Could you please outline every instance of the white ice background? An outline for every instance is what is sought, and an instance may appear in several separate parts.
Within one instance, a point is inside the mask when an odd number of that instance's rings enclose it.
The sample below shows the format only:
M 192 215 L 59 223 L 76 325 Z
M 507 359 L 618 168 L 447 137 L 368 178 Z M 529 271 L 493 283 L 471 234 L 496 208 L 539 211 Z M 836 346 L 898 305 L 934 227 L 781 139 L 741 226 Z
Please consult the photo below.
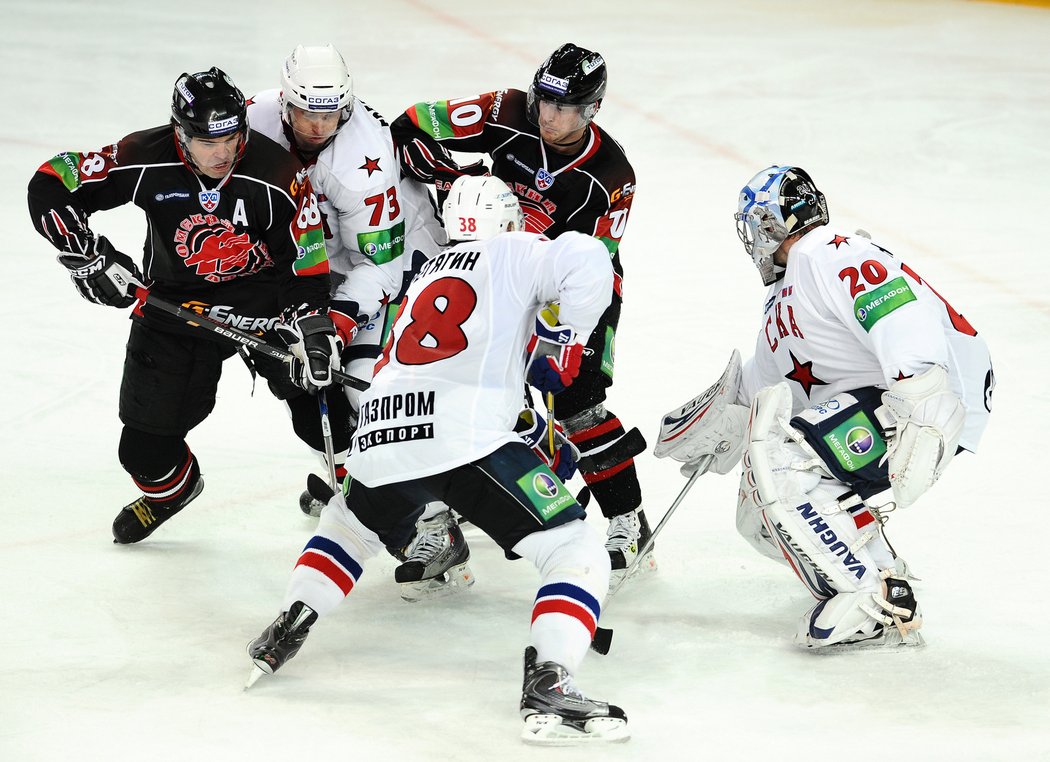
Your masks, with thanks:
M 0 5 L 0 219 L 3 229 L 0 509 L 0 761 L 186 760 L 849 759 L 1050 760 L 1046 477 L 1042 438 L 1050 429 L 1046 384 L 1050 301 L 1047 297 L 1050 107 L 1050 9 L 978 2 L 587 0 L 515 4 L 466 1 L 147 3 L 1 0 Z M 277 85 L 280 64 L 296 43 L 333 42 L 348 56 L 360 96 L 391 119 L 413 102 L 526 84 L 545 55 L 566 40 L 600 50 L 608 60 L 611 86 L 598 121 L 622 143 L 637 172 L 638 194 L 622 248 L 627 275 L 611 408 L 652 440 L 660 415 L 703 390 L 719 375 L 733 347 L 752 353 L 764 291 L 733 230 L 736 193 L 753 172 L 774 162 L 803 165 L 826 193 L 835 224 L 864 228 L 933 284 L 987 337 L 1000 383 L 979 455 L 959 457 L 933 491 L 889 523 L 890 538 L 918 575 L 928 647 L 904 652 L 821 656 L 795 651 L 789 637 L 811 598 L 788 570 L 755 554 L 733 530 L 736 476 L 705 476 L 657 542 L 658 573 L 633 583 L 609 604 L 603 623 L 617 631 L 611 654 L 587 658 L 578 678 L 585 691 L 625 707 L 634 738 L 622 747 L 544 752 L 520 744 L 517 706 L 536 573 L 524 562 L 509 563 L 487 538 L 469 531 L 477 585 L 460 598 L 412 606 L 398 600 L 391 557 L 376 558 L 345 605 L 317 625 L 299 656 L 274 677 L 242 692 L 249 665 L 243 646 L 274 618 L 290 569 L 314 524 L 296 508 L 306 473 L 319 467 L 294 437 L 282 408 L 236 361 L 227 362 L 215 413 L 189 436 L 208 485 L 196 503 L 139 546 L 113 546 L 109 522 L 136 493 L 115 459 L 120 427 L 116 411 L 128 315 L 81 301 L 26 214 L 25 185 L 38 165 L 61 150 L 96 150 L 127 133 L 166 122 L 172 84 L 180 73 L 220 65 L 248 94 Z M 684 483 L 673 463 L 638 457 L 647 513 L 654 525 Z M 137 208 L 96 214 L 92 226 L 130 254 L 140 253 L 145 225 Z

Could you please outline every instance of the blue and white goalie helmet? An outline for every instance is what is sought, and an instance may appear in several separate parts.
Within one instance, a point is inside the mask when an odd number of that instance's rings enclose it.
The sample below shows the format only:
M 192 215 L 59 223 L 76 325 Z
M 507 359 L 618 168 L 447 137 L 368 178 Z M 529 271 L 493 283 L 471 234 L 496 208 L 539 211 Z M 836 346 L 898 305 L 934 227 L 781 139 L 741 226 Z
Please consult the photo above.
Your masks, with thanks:
M 830 222 L 824 194 L 818 190 L 809 175 L 799 167 L 774 165 L 757 173 L 740 192 L 735 220 L 738 235 L 760 273 L 764 285 L 772 285 L 784 271 L 783 267 L 775 264 L 773 256 L 787 237 Z
M 493 176 L 477 176 L 463 175 L 455 180 L 444 203 L 442 213 L 443 222 L 450 240 L 457 241 L 485 240 L 505 232 L 524 230 L 524 216 L 517 197 L 503 181 Z

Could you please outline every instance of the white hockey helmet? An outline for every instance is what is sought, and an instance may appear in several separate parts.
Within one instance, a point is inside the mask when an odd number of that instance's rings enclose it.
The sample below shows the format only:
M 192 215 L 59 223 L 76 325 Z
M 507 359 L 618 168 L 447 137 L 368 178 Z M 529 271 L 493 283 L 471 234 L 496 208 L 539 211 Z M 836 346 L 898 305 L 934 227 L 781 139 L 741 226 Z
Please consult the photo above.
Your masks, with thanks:
M 829 219 L 825 196 L 816 187 L 808 173 L 798 167 L 773 165 L 757 173 L 740 192 L 737 212 L 734 216 L 738 235 L 759 271 L 764 285 L 771 285 L 785 269 L 774 263 L 774 254 L 787 237 L 816 226 L 827 224 Z
M 443 205 L 442 217 L 449 238 L 454 241 L 485 240 L 504 232 L 524 230 L 524 215 L 516 196 L 502 180 L 493 176 L 475 176 L 463 175 L 455 180 Z
M 282 117 L 288 121 L 288 107 L 294 106 L 304 111 L 318 113 L 331 113 L 340 112 L 340 128 L 351 117 L 354 101 L 352 79 L 350 72 L 342 56 L 331 44 L 320 46 L 297 46 L 284 63 L 281 80 Z

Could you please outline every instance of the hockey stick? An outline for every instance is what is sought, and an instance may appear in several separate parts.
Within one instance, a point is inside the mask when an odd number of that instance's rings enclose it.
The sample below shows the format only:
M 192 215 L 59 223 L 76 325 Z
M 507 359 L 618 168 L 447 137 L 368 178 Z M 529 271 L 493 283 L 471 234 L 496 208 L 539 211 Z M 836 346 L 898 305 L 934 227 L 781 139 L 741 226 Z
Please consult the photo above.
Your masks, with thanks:
M 547 417 L 548 449 L 553 460 L 555 457 L 555 442 L 554 419 L 554 396 L 553 392 L 547 391 L 545 398 Z
M 180 305 L 168 302 L 153 295 L 148 289 L 139 287 L 135 289 L 137 299 L 143 304 L 147 304 L 184 321 L 189 325 L 205 329 L 229 341 L 285 362 L 291 361 L 294 356 L 289 350 L 267 343 L 260 337 L 221 323 L 207 316 L 201 315 Z M 339 383 L 363 391 L 369 389 L 369 383 L 356 377 L 346 374 L 339 370 L 332 369 L 332 378 Z
M 336 471 L 334 461 L 334 447 L 329 415 L 326 390 L 322 388 L 318 390 L 317 398 L 319 406 L 322 434 L 324 439 L 325 453 L 329 474 L 329 483 L 334 492 L 339 489 L 337 481 Z
M 653 546 L 656 538 L 697 480 L 702 475 L 706 473 L 714 459 L 712 455 L 706 455 L 699 461 L 697 470 L 692 474 L 670 507 L 660 521 L 621 578 L 606 597 L 603 613 L 607 613 L 608 604 L 636 570 L 645 556 Z M 602 655 L 608 654 L 611 647 L 613 632 L 612 628 L 605 628 L 598 626 L 590 645 L 591 649 Z

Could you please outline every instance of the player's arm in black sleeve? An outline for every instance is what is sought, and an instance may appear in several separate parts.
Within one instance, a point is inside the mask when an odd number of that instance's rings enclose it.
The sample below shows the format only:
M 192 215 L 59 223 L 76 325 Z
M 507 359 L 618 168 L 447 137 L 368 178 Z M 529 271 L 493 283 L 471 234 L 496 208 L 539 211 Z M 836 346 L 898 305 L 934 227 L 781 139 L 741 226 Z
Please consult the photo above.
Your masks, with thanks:
M 293 381 L 307 391 L 332 384 L 332 370 L 339 367 L 340 347 L 337 332 L 329 314 L 331 279 L 319 205 L 305 169 L 294 178 L 289 196 L 280 191 L 282 198 L 274 200 L 281 212 L 274 220 L 275 243 L 270 249 L 278 270 L 281 314 L 277 329 L 296 359 L 291 368 Z
M 118 207 L 130 201 L 134 183 L 126 181 L 125 176 L 136 172 L 121 172 L 117 157 L 122 154 L 125 140 L 96 152 L 81 153 L 73 152 L 60 153 L 42 164 L 30 179 L 28 190 L 28 204 L 33 226 L 58 249 L 65 253 L 84 255 L 92 237 L 87 218 L 92 212 Z
M 433 184 L 441 200 L 457 177 L 464 175 L 481 176 L 489 173 L 482 160 L 462 165 L 450 154 L 449 148 L 459 151 L 486 152 L 486 141 L 483 133 L 485 112 L 478 106 L 475 110 L 478 115 L 477 126 L 457 134 L 450 127 L 446 129 L 450 101 L 441 101 L 434 103 L 416 103 L 394 120 L 391 126 L 391 133 L 398 155 L 402 172 L 405 176 L 426 184 Z M 431 125 L 432 129 L 424 129 L 425 124 Z M 444 118 L 435 115 L 440 112 Z
M 33 226 L 60 252 L 58 261 L 68 269 L 81 296 L 94 303 L 125 308 L 133 303 L 133 285 L 143 279 L 136 264 L 126 255 L 114 249 L 105 237 L 95 235 L 88 223 L 90 213 L 120 206 L 130 201 L 134 190 L 134 179 L 140 172 L 122 169 L 116 158 L 122 154 L 126 139 L 98 152 L 85 153 L 63 152 L 41 165 L 30 180 L 28 188 L 28 205 Z
M 313 313 L 327 313 L 330 285 L 330 267 L 325 244 L 321 215 L 317 199 L 305 170 L 301 170 L 290 186 L 288 195 L 282 190 L 271 190 L 275 214 L 268 245 L 278 271 L 280 305 L 285 315 L 293 318 L 298 315 Z

